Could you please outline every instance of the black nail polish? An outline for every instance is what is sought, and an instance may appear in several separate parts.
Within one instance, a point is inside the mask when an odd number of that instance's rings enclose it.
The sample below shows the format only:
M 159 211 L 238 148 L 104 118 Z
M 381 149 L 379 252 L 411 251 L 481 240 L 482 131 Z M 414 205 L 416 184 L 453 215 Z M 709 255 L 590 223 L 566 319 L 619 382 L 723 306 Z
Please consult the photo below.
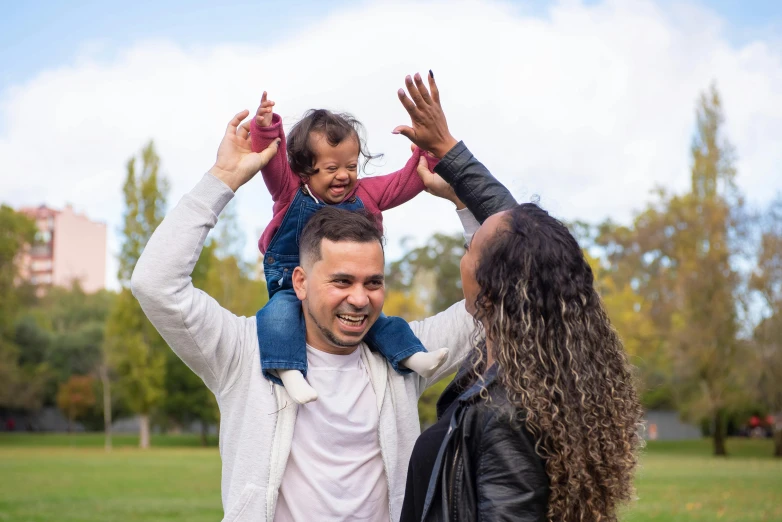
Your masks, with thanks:
M 434 76 L 432 71 L 430 68 L 429 72 L 429 76 L 433 79 L 434 79 Z

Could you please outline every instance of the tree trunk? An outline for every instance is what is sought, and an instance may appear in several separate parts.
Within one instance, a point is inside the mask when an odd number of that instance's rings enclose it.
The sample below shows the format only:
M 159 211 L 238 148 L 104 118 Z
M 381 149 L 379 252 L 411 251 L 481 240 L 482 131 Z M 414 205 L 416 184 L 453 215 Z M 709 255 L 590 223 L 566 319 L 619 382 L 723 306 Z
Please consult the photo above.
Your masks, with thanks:
M 67 417 L 67 432 L 69 436 L 72 432 L 72 420 L 69 412 L 68 416 Z
M 208 433 L 208 425 L 205 420 L 201 420 L 201 443 L 204 447 L 208 446 L 208 441 L 207 437 Z
M 727 456 L 727 453 L 725 441 L 726 438 L 725 433 L 725 427 L 723 419 L 723 414 L 722 410 L 717 410 L 714 414 L 714 456 Z
M 108 452 L 112 450 L 112 419 L 111 396 L 110 384 L 107 367 L 104 364 L 100 369 L 100 376 L 103 387 L 104 426 L 105 450 Z
M 140 418 L 140 440 L 139 444 L 140 448 L 145 449 L 149 448 L 150 444 L 150 437 L 149 418 L 149 414 L 141 414 L 139 418 Z

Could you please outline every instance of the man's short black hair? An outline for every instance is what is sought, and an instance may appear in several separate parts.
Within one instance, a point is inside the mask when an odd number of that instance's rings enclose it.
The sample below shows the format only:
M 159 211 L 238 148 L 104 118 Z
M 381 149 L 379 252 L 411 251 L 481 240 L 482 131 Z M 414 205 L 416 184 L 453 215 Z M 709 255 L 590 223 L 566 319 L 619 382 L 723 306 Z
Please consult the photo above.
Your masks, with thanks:
M 363 243 L 378 242 L 383 249 L 383 235 L 376 220 L 365 211 L 350 211 L 332 206 L 327 206 L 315 212 L 303 229 L 299 244 L 300 264 L 313 263 L 321 259 L 321 244 L 324 238 L 334 242 L 345 241 Z

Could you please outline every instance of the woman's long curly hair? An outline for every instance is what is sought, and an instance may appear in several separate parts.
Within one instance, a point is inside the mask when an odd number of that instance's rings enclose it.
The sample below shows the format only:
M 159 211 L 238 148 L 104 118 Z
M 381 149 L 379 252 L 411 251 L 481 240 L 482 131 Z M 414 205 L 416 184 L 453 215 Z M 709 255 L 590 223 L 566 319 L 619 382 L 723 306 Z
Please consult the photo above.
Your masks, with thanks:
M 550 483 L 548 517 L 550 521 L 616 521 L 618 506 L 634 497 L 633 478 L 642 441 L 640 432 L 642 412 L 633 382 L 633 375 L 622 345 L 608 318 L 593 284 L 593 273 L 577 242 L 564 225 L 534 203 L 514 207 L 480 253 L 475 276 L 480 289 L 476 304 L 476 320 L 485 326 L 488 343 L 479 345 L 475 355 L 476 369 L 484 365 L 483 352 L 489 345 L 500 368 L 499 378 L 513 405 L 519 408 L 528 429 L 536 439 L 538 453 L 544 459 Z

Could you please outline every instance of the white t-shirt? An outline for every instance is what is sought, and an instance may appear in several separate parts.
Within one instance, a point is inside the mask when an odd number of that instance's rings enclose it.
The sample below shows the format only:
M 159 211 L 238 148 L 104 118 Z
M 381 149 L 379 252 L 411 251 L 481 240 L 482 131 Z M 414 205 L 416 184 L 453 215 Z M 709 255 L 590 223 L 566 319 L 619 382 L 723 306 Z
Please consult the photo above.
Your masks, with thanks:
M 308 381 L 319 394 L 318 400 L 299 407 L 289 457 L 280 488 L 274 522 L 315 522 L 348 521 L 389 522 L 388 487 L 378 437 L 378 424 L 379 414 L 375 394 L 358 350 L 349 355 L 326 354 L 307 345 Z

